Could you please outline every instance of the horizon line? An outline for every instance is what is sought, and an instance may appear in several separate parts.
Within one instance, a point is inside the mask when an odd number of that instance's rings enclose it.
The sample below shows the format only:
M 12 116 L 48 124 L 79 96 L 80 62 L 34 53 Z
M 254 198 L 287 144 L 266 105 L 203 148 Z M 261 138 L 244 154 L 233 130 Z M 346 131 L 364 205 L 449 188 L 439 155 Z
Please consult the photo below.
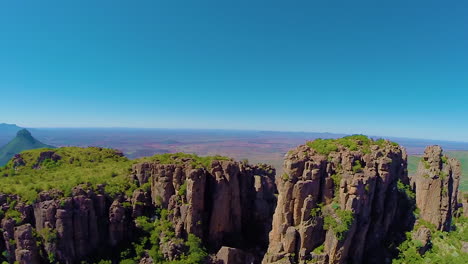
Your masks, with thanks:
M 406 140 L 436 141 L 442 142 L 446 142 L 468 144 L 468 141 L 462 141 L 438 139 L 428 138 L 420 138 L 406 137 L 392 136 L 374 135 L 370 135 L 363 133 L 341 133 L 337 132 L 307 131 L 295 131 L 279 130 L 245 129 L 221 128 L 188 128 L 184 127 L 180 128 L 158 127 L 126 127 L 122 126 L 86 127 L 76 127 L 72 126 L 68 127 L 53 126 L 35 127 L 22 127 L 15 124 L 0 123 L 0 124 L 15 125 L 21 128 L 32 129 L 122 129 L 157 130 L 180 130 L 217 131 L 231 131 L 254 132 L 264 132 L 287 133 L 305 133 L 312 133 L 327 134 L 339 136 L 358 135 L 365 135 L 371 138 L 395 139 Z

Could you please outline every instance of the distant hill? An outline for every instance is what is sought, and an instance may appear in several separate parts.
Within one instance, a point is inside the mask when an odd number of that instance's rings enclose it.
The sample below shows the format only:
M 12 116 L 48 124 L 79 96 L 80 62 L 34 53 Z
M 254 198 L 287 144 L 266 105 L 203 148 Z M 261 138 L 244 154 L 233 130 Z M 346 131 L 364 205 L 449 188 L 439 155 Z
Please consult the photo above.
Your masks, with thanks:
M 12 124 L 0 123 L 0 147 L 4 145 L 14 138 L 17 132 L 22 129 L 22 128 L 14 124 Z
M 43 143 L 34 138 L 29 131 L 25 129 L 22 129 L 17 132 L 16 137 L 7 144 L 0 148 L 0 166 L 4 166 L 14 155 L 26 150 L 42 148 L 54 148 L 54 147 Z

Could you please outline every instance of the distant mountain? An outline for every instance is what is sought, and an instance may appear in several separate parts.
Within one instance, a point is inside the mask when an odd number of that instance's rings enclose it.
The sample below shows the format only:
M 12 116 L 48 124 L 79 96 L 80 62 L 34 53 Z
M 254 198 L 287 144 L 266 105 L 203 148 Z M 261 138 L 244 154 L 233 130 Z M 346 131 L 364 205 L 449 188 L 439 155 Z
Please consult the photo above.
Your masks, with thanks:
M 4 166 L 14 155 L 19 153 L 25 150 L 43 148 L 54 148 L 54 147 L 43 143 L 35 139 L 28 130 L 22 129 L 17 132 L 16 137 L 7 144 L 0 148 L 0 166 Z
M 14 138 L 17 132 L 22 129 L 22 128 L 14 124 L 12 124 L 0 123 L 0 147 L 4 145 Z
M 0 123 L 0 132 L 16 132 L 22 129 L 23 128 L 16 126 L 18 125 L 12 124 Z

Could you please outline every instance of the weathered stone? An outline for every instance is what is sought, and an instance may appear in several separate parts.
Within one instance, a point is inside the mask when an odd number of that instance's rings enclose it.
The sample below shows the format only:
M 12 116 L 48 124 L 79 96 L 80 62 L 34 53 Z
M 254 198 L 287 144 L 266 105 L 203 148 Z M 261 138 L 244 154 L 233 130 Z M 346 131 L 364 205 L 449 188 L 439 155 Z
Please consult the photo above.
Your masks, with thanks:
M 15 228 L 14 235 L 16 243 L 16 247 L 15 253 L 16 261 L 20 264 L 39 264 L 40 262 L 35 238 L 33 237 L 32 228 L 30 224 L 25 224 Z
M 435 225 L 437 229 L 449 232 L 452 218 L 458 206 L 458 202 L 457 198 L 458 192 L 458 188 L 461 175 L 461 169 L 459 161 L 443 155 L 441 146 L 429 146 L 426 149 L 418 167 L 417 173 L 411 177 L 411 182 L 416 194 L 416 204 L 420 211 L 420 218 Z
M 221 247 L 219 251 L 217 252 L 216 257 L 215 264 L 253 264 L 255 260 L 253 256 L 250 254 L 240 249 L 228 247 Z
M 321 263 L 361 263 L 377 258 L 376 263 L 384 260 L 387 249 L 383 242 L 391 239 L 389 230 L 403 232 L 410 228 L 409 223 L 403 223 L 400 219 L 410 219 L 411 208 L 396 188 L 398 180 L 409 184 L 406 172 L 406 154 L 403 148 L 388 143 L 381 146 L 372 146 L 369 154 L 358 151 L 351 151 L 341 146 L 327 156 L 320 154 L 306 145 L 300 146 L 287 154 L 284 163 L 285 176 L 277 179 L 279 194 L 277 206 L 273 219 L 273 228 L 269 236 L 270 242 L 268 251 L 262 263 L 278 263 L 282 261 L 302 262 L 312 260 Z M 333 229 L 324 230 L 324 216 L 328 214 L 333 221 L 341 222 L 337 211 L 349 212 L 353 217 L 348 230 L 338 236 Z M 324 244 L 324 253 L 320 255 L 312 254 L 312 250 Z M 358 168 L 355 164 L 362 164 Z
M 419 253 L 422 255 L 430 249 L 431 245 L 431 232 L 429 228 L 422 226 L 420 227 L 412 233 L 412 237 L 415 241 L 416 240 L 420 241 L 422 246 L 418 248 Z

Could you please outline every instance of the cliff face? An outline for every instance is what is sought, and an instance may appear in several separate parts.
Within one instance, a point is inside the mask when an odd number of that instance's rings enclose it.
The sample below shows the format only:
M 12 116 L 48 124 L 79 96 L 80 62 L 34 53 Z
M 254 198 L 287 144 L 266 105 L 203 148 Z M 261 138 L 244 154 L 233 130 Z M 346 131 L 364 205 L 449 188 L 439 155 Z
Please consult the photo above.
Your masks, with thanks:
M 449 232 L 452 218 L 458 205 L 458 188 L 461 175 L 461 168 L 460 163 L 457 159 L 450 158 L 442 154 L 442 148 L 438 146 L 430 146 L 425 149 L 424 154 L 419 164 L 417 172 L 411 179 L 411 184 L 416 194 L 416 204 L 420 211 L 420 218 L 431 223 L 436 226 L 436 229 Z
M 388 263 L 397 253 L 395 247 L 407 238 L 404 233 L 414 228 L 410 238 L 419 241 L 417 251 L 422 255 L 432 247 L 431 237 L 436 235 L 433 225 L 439 230 L 448 230 L 452 223 L 452 217 L 458 213 L 457 194 L 461 172 L 459 161 L 443 156 L 440 146 L 427 147 L 416 174 L 410 179 L 407 175 L 407 157 L 404 149 L 393 143 L 381 140 L 375 141 L 362 136 L 353 136 L 335 140 L 317 140 L 298 147 L 287 154 L 284 161 L 284 174 L 275 177 L 275 170 L 267 165 L 251 165 L 222 157 L 199 157 L 187 154 L 164 154 L 133 165 L 117 153 L 101 149 L 83 150 L 87 156 L 97 152 L 103 155 L 89 157 L 88 164 L 82 154 L 77 172 L 82 173 L 81 168 L 101 168 L 104 161 L 111 169 L 90 181 L 103 178 L 120 186 L 110 186 L 102 183 L 77 185 L 68 195 L 55 189 L 38 193 L 38 197 L 28 202 L 14 194 L 0 194 L 1 223 L 0 250 L 4 253 L 0 257 L 11 263 L 80 263 L 84 261 L 95 264 L 101 260 L 119 261 L 125 259 L 147 264 L 181 259 L 193 249 L 187 241 L 194 241 L 192 234 L 198 237 L 210 255 L 188 263 L 232 264 L 257 263 Z M 0 171 L 10 184 L 14 183 L 14 177 L 28 177 L 35 173 L 45 178 L 50 169 L 57 180 L 57 167 L 66 166 L 58 172 L 70 172 L 78 159 L 59 149 L 61 156 L 54 151 L 38 151 L 37 156 L 17 155 L 6 170 Z M 116 161 L 124 173 L 120 175 L 114 171 Z M 28 194 L 22 188 L 19 193 Z
M 251 166 L 246 164 L 230 161 L 214 161 L 208 169 L 193 167 L 188 160 L 183 164 L 177 165 L 153 163 L 146 163 L 138 164 L 133 167 L 133 177 L 142 185 L 151 183 L 150 191 L 152 204 L 168 210 L 170 221 L 175 225 L 175 238 L 186 238 L 189 233 L 194 234 L 202 239 L 208 247 L 210 252 L 217 252 L 223 246 L 243 249 L 255 254 L 255 259 L 260 259 L 266 249 L 268 241 L 268 233 L 271 229 L 271 221 L 276 203 L 276 186 L 274 182 L 275 170 L 268 166 Z M 164 253 L 170 260 L 175 252 L 165 251 Z M 230 252 L 225 247 L 221 252 Z
M 167 165 L 157 161 L 141 163 L 133 166 L 128 182 L 137 182 L 138 188 L 128 195 L 121 194 L 112 199 L 101 184 L 96 187 L 85 185 L 75 187 L 70 195 L 66 197 L 61 191 L 49 191 L 40 193 L 38 199 L 30 205 L 21 202 L 17 195 L 0 195 L 0 206 L 6 214 L 2 215 L 1 224 L 3 234 L 0 245 L 6 259 L 11 263 L 16 261 L 21 264 L 57 262 L 62 263 L 79 263 L 83 260 L 93 263 L 101 259 L 111 259 L 136 239 L 140 231 L 135 222 L 141 215 L 155 220 L 158 211 L 168 210 L 167 220 L 174 232 L 174 237 L 167 239 L 160 238 L 160 250 L 166 260 L 174 260 L 184 252 L 184 242 L 189 233 L 198 236 L 213 255 L 218 252 L 219 259 L 228 263 L 242 263 L 247 259 L 259 262 L 267 248 L 268 233 L 271 229 L 271 220 L 276 203 L 276 186 L 274 182 L 275 170 L 267 165 L 254 166 L 229 160 L 214 160 L 205 167 L 188 158 L 175 160 Z M 150 258 L 143 258 L 143 262 L 152 263 Z
M 411 206 L 398 186 L 402 183 L 408 183 L 406 168 L 406 155 L 405 150 L 388 142 L 380 142 L 380 144 L 361 142 L 357 140 L 358 147 L 351 150 L 338 144 L 332 147 L 331 153 L 321 154 L 311 146 L 303 145 L 289 152 L 285 158 L 284 165 L 285 174 L 277 180 L 279 195 L 275 213 L 268 251 L 262 263 L 304 263 L 309 260 L 318 263 L 381 263 L 388 254 L 385 250 L 390 242 L 399 239 L 398 235 L 411 225 Z
M 8 216 L 2 220 L 3 238 L 10 262 L 18 261 L 20 263 L 40 263 L 44 261 L 66 263 L 76 263 L 80 260 L 84 260 L 94 254 L 99 254 L 101 250 L 115 246 L 128 236 L 132 227 L 129 212 L 116 200 L 111 205 L 108 197 L 102 193 L 98 193 L 76 186 L 71 197 L 63 198 L 61 193 L 51 192 L 45 192 L 41 194 L 37 202 L 28 206 L 20 203 L 15 207 L 21 214 L 14 220 Z M 14 200 L 18 197 L 8 197 L 10 201 Z M 114 212 L 120 210 L 120 215 Z M 122 225 L 122 229 L 117 228 Z

